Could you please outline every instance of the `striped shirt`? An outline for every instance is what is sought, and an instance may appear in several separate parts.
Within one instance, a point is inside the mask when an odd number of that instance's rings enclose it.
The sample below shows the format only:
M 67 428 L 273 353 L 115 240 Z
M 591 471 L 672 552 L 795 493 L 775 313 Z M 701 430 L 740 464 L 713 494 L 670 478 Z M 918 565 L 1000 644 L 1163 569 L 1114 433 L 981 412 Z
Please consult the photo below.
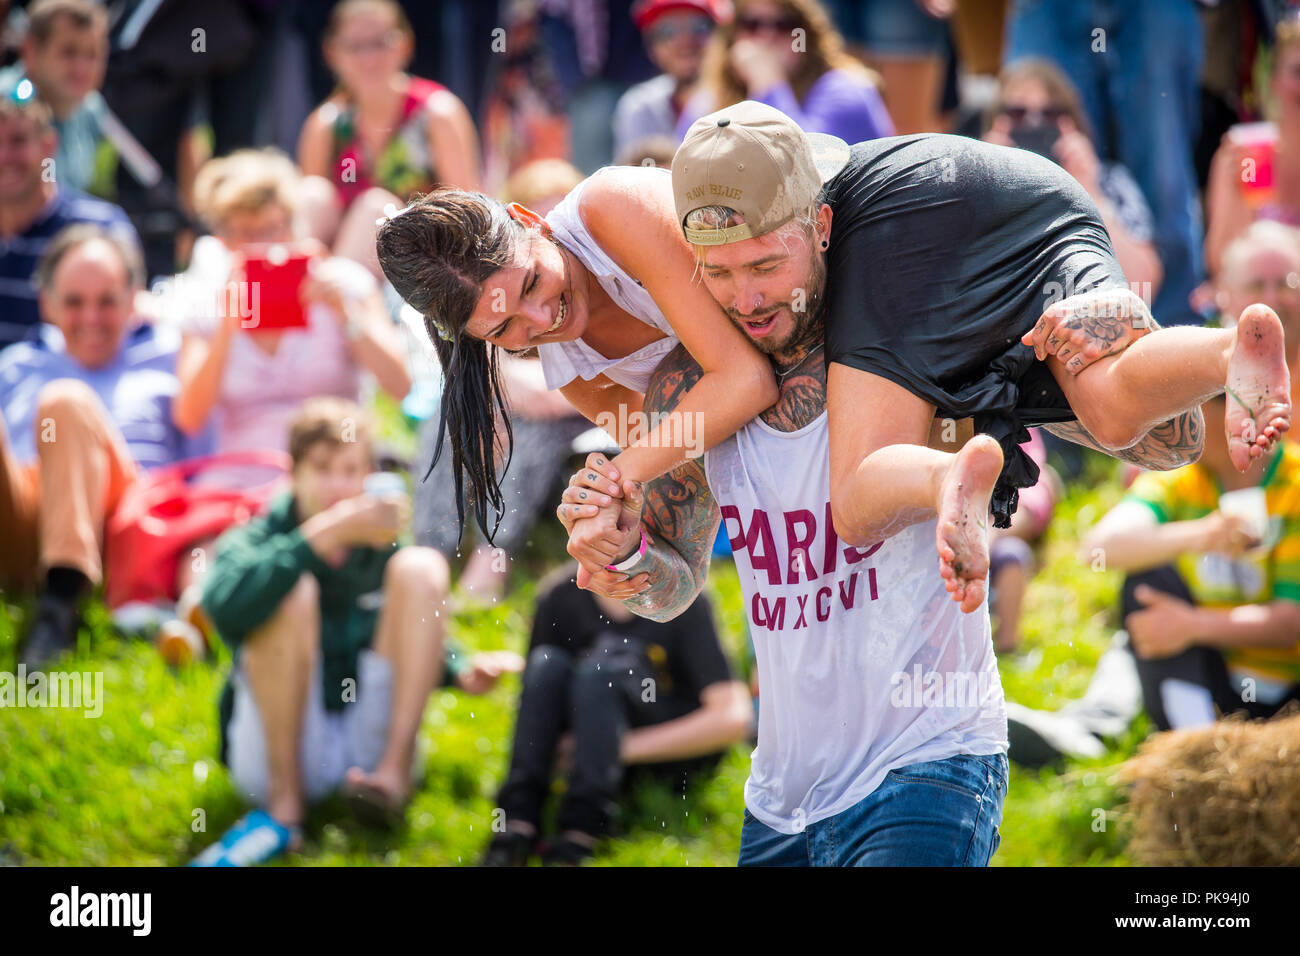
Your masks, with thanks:
M 88 385 L 98 396 L 134 460 L 144 469 L 157 468 L 187 458 L 208 454 L 212 449 L 210 428 L 188 437 L 173 423 L 172 402 L 180 386 L 174 372 L 181 338 L 175 330 L 143 324 L 126 331 L 116 356 L 105 365 L 90 370 L 67 354 L 60 330 L 42 322 L 37 335 L 0 353 L 0 413 L 8 433 L 9 453 L 18 463 L 29 464 L 37 459 L 38 407 L 42 386 L 59 379 L 75 379 Z
M 1187 552 L 1174 563 L 1198 605 L 1214 608 L 1266 603 L 1279 599 L 1300 601 L 1300 445 L 1285 440 L 1262 479 L 1270 526 L 1263 546 L 1237 559 L 1222 554 Z M 1144 473 L 1135 481 L 1126 498 L 1149 507 L 1160 523 L 1196 520 L 1216 511 L 1222 490 L 1212 472 L 1198 463 L 1171 471 Z M 1296 644 L 1288 648 L 1247 648 L 1225 649 L 1225 660 L 1232 670 L 1252 672 L 1291 683 L 1300 683 L 1300 634 Z
M 0 236 L 0 349 L 27 337 L 40 320 L 37 304 L 37 294 L 32 278 L 38 262 L 55 235 L 66 226 L 78 223 L 91 223 L 121 231 L 138 245 L 139 239 L 127 216 L 119 207 L 70 189 L 59 188 L 55 196 L 25 231 L 14 236 Z

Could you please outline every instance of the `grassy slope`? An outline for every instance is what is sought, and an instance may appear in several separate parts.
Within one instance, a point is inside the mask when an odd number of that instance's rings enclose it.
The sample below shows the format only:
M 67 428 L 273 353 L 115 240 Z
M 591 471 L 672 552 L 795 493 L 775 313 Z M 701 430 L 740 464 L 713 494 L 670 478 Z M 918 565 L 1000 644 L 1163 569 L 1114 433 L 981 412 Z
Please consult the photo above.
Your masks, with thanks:
M 216 756 L 215 700 L 228 662 L 223 657 L 178 673 L 168 671 L 148 644 L 114 637 L 101 607 L 90 611 L 77 657 L 62 669 L 102 670 L 106 700 L 102 717 L 93 720 L 69 710 L 0 709 L 0 862 L 60 864 L 178 864 L 221 833 L 243 811 Z M 512 677 L 484 699 L 441 691 L 431 700 L 420 742 L 428 756 L 425 783 L 410 809 L 406 828 L 391 835 L 369 830 L 349 819 L 335 801 L 315 808 L 309 821 L 308 846 L 296 862 L 314 865 L 472 863 L 490 835 L 496 790 L 505 773 L 518 680 Z M 1119 496 L 1118 485 L 1106 479 L 1065 499 L 1044 551 L 1045 567 L 1029 594 L 1022 651 L 1001 664 L 1007 696 L 1033 707 L 1055 707 L 1081 694 L 1112 630 L 1117 575 L 1094 572 L 1075 557 L 1073 541 Z M 1124 864 L 1123 846 L 1108 769 L 1131 752 L 1145 728 L 1137 727 L 1105 760 L 1038 777 L 1014 768 L 996 865 Z M 651 785 L 634 791 L 620 836 L 604 845 L 598 862 L 616 865 L 732 865 L 737 854 L 748 749 L 735 748 L 714 778 L 700 783 L 686 799 Z M 452 632 L 472 648 L 525 648 L 535 578 L 549 556 L 562 553 L 558 529 L 543 528 L 516 570 L 514 591 L 501 609 L 456 616 Z M 733 661 L 742 661 L 744 614 L 730 560 L 715 563 L 709 586 Z M 11 667 L 14 642 L 31 603 L 7 603 L 0 597 L 0 667 Z M 1106 812 L 1105 832 L 1097 832 L 1098 809 Z

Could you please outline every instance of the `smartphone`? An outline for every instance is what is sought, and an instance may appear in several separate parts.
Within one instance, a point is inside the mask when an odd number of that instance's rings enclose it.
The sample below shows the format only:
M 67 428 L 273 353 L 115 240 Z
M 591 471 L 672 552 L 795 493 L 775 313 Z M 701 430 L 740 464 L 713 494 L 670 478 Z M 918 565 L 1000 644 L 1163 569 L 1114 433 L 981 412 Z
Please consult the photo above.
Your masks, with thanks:
M 308 326 L 306 312 L 300 300 L 300 290 L 307 277 L 311 256 L 280 243 L 248 250 L 244 262 L 245 275 L 250 287 L 248 301 L 254 312 L 250 322 L 243 325 L 248 331 L 280 330 Z
M 1060 128 L 1054 123 L 1044 123 L 1042 124 L 1023 124 L 1012 128 L 1009 135 L 1015 146 L 1037 153 L 1055 162 L 1057 159 L 1054 153 L 1054 147 L 1060 136 Z

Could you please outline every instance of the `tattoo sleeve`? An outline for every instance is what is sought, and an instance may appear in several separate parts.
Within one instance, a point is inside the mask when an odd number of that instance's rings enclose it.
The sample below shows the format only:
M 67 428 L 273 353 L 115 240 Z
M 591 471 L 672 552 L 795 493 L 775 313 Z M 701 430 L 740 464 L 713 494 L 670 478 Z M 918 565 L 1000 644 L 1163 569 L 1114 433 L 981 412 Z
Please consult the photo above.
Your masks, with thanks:
M 1149 469 L 1167 471 L 1192 463 L 1199 459 L 1204 444 L 1204 424 L 1201 409 L 1195 409 L 1155 426 L 1135 445 L 1119 451 L 1110 451 L 1099 445 L 1078 421 L 1043 426 L 1046 430 L 1059 437 Z
M 648 573 L 651 587 L 623 603 L 636 615 L 658 621 L 668 621 L 683 612 L 698 596 L 706 578 L 713 540 L 720 520 L 720 511 L 707 485 L 702 460 L 697 457 L 646 485 L 643 523 L 652 543 L 634 574 Z M 680 345 L 663 360 L 652 375 L 645 395 L 644 410 L 647 414 L 670 411 L 702 375 L 700 368 Z

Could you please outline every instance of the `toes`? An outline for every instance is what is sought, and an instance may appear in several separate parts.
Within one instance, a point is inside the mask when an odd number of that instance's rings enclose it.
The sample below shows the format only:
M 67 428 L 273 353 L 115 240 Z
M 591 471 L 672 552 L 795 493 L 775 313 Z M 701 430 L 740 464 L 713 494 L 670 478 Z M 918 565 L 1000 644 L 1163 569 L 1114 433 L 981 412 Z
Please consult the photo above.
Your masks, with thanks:
M 1250 456 L 1246 446 L 1238 441 L 1229 444 L 1229 454 L 1231 462 L 1238 471 L 1246 471 L 1250 465 Z

